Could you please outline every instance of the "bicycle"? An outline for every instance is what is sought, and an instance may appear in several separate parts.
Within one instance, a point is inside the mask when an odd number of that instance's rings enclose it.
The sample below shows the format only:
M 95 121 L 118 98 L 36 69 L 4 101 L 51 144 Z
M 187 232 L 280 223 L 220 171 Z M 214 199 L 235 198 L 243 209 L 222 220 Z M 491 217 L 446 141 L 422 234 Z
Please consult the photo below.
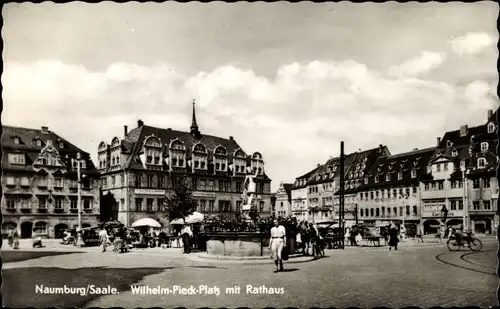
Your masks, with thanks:
M 456 251 L 460 250 L 461 247 L 465 247 L 464 242 L 467 241 L 467 247 L 473 251 L 477 252 L 481 250 L 483 245 L 481 240 L 476 237 L 471 236 L 473 235 L 468 235 L 463 237 L 461 242 L 458 241 L 454 235 L 453 235 L 451 236 L 450 236 L 447 242 L 447 246 L 450 251 Z

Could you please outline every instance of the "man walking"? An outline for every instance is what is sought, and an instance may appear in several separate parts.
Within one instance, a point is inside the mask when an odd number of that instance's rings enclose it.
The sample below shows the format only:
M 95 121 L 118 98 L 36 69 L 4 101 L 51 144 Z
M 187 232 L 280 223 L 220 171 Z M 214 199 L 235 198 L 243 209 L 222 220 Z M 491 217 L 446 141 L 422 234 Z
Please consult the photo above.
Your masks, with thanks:
M 188 224 L 185 224 L 181 232 L 181 235 L 183 243 L 184 250 L 184 254 L 186 254 L 190 253 L 191 249 L 191 239 L 193 235 L 193 233 L 191 229 Z
M 276 267 L 276 271 L 283 271 L 283 263 L 281 254 L 283 249 L 286 245 L 286 231 L 284 227 L 280 224 L 276 218 L 274 221 L 274 226 L 271 230 L 271 236 L 269 244 L 269 249 L 271 250 Z M 279 268 L 277 267 L 279 262 Z

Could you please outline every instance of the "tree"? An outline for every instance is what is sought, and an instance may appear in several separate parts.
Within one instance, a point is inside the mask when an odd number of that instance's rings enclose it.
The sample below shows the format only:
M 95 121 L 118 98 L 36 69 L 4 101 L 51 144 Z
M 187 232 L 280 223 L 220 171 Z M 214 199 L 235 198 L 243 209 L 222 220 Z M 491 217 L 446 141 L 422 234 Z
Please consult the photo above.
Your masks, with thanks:
M 171 221 L 177 219 L 185 218 L 190 215 L 196 210 L 197 206 L 197 201 L 193 198 L 191 190 L 187 184 L 186 178 L 180 178 L 175 182 L 176 184 L 173 189 L 173 193 L 166 193 L 165 197 L 164 208 L 167 214 L 164 216 Z

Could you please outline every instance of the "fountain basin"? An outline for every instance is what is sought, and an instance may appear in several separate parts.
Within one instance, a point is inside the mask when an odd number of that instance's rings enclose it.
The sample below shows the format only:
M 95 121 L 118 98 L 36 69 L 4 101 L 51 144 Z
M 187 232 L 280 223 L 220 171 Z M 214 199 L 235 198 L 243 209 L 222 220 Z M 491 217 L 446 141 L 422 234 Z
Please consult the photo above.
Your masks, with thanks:
M 206 250 L 208 254 L 216 256 L 249 257 L 270 256 L 270 250 L 268 249 L 270 236 L 266 233 L 250 232 L 221 232 L 217 233 L 208 233 L 204 235 L 206 242 Z

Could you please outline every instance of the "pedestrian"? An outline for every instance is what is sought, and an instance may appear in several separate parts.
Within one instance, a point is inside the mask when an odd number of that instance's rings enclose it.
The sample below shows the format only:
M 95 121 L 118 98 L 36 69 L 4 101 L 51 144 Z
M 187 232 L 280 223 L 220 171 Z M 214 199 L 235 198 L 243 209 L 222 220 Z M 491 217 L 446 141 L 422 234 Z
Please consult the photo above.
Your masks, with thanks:
M 403 226 L 405 225 L 401 226 L 400 237 L 401 235 L 401 242 L 405 242 L 404 241 L 406 238 L 406 228 Z
M 296 235 L 296 244 L 297 250 L 296 248 L 297 253 L 301 248 L 302 250 L 302 240 L 300 227 L 300 225 Z
M 19 234 L 17 229 L 14 229 L 13 236 L 13 249 L 19 249 Z
M 14 231 L 11 227 L 8 231 L 8 245 L 11 247 L 13 247 L 13 237 Z
M 345 244 L 348 245 L 350 244 L 351 246 L 353 245 L 351 241 L 350 243 L 351 238 L 351 234 L 350 229 L 348 226 L 345 230 Z
M 191 238 L 193 237 L 193 233 L 191 229 L 188 224 L 184 224 L 184 226 L 182 230 L 181 231 L 181 235 L 183 243 L 184 251 L 183 253 L 185 254 L 189 254 L 191 251 Z
M 101 228 L 101 229 L 99 232 L 99 239 L 102 246 L 103 247 L 102 252 L 106 252 L 107 244 L 108 246 L 109 237 L 106 229 L 105 228 Z
M 391 224 L 389 231 L 389 241 L 388 246 L 389 244 L 389 250 L 391 250 L 393 246 L 396 249 L 394 250 L 398 250 L 398 241 L 399 243 L 398 236 L 398 231 L 395 225 L 393 224 Z
M 271 230 L 271 237 L 269 243 L 269 249 L 271 250 L 272 256 L 275 262 L 276 267 L 276 271 L 283 271 L 282 251 L 285 246 L 286 248 L 286 231 L 283 225 L 279 224 L 278 219 L 273 220 L 274 226 Z
M 422 235 L 421 228 L 419 227 L 417 227 L 416 235 L 417 243 L 421 241 L 423 244 L 424 242 Z

